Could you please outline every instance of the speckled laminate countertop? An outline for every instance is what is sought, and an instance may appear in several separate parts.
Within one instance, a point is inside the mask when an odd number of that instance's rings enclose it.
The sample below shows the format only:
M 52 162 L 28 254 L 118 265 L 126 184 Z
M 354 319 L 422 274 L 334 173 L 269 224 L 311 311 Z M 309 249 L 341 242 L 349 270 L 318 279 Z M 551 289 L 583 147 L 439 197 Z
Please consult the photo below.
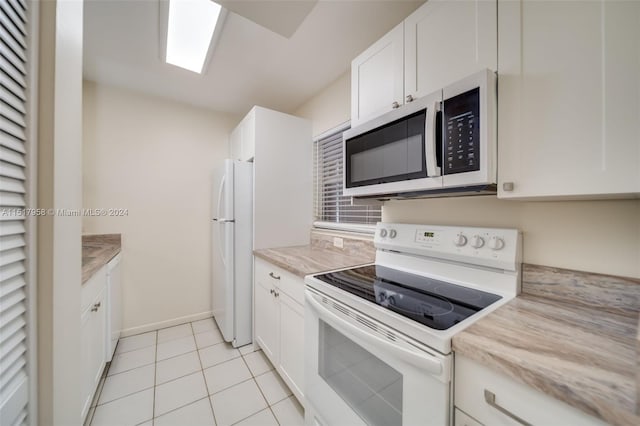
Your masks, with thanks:
M 254 250 L 254 255 L 286 270 L 298 276 L 303 277 L 310 274 L 364 264 L 372 263 L 375 257 L 367 253 L 361 254 L 347 253 L 343 253 L 325 248 L 309 245 L 297 246 Z
M 101 268 L 120 252 L 121 248 L 121 234 L 99 234 L 95 235 L 82 235 L 82 285 L 86 282 Z
M 581 277 L 574 271 L 566 271 L 528 265 L 523 273 L 523 294 L 476 322 L 453 338 L 453 350 L 587 413 L 615 425 L 639 425 L 640 421 L 637 411 L 638 397 L 637 380 L 639 356 L 637 311 L 633 312 L 617 307 L 612 310 L 605 309 L 604 305 L 612 305 L 624 299 L 626 304 L 638 299 L 640 284 L 631 278 L 628 283 L 619 284 L 624 280 L 614 276 L 607 287 L 607 276 L 590 274 L 588 278 Z M 574 285 L 574 297 L 583 297 L 574 303 L 567 303 L 571 285 Z M 546 292 L 559 294 L 555 299 L 539 296 Z M 601 306 L 591 305 L 599 293 Z M 622 291 L 616 294 L 613 288 Z

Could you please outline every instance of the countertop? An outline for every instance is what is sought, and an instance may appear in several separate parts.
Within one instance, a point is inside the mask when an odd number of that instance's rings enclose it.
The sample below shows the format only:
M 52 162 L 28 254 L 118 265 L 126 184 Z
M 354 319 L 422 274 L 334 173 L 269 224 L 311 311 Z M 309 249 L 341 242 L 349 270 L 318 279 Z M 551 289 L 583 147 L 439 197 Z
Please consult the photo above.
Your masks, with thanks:
M 304 246 L 297 246 L 254 250 L 254 255 L 286 270 L 298 276 L 303 277 L 310 274 L 370 263 L 374 262 L 374 256 L 368 252 L 365 251 L 359 254 L 351 252 L 345 253 L 312 245 L 306 245 Z
M 579 278 L 579 273 L 529 265 L 523 275 L 523 294 L 476 322 L 453 337 L 453 350 L 475 360 L 593 416 L 615 425 L 639 425 L 640 421 L 637 411 L 639 394 L 637 387 L 640 350 L 638 312 L 622 309 L 618 306 L 611 310 L 589 304 L 596 291 L 589 286 L 604 288 L 608 277 L 591 273 L 588 279 Z M 619 288 L 620 293 L 600 293 L 600 304 L 606 303 L 608 296 L 613 300 L 638 301 L 640 282 L 629 278 L 628 283 L 618 277 L 611 277 L 613 281 L 607 289 Z M 574 295 L 592 293 L 588 297 L 568 304 L 569 287 L 573 280 Z M 555 299 L 540 296 L 543 292 L 561 292 Z M 535 289 L 529 295 L 525 292 L 528 288 Z M 533 279 L 536 283 L 526 282 Z
M 86 282 L 101 268 L 120 252 L 121 248 L 121 234 L 98 234 L 94 235 L 82 235 L 82 285 Z

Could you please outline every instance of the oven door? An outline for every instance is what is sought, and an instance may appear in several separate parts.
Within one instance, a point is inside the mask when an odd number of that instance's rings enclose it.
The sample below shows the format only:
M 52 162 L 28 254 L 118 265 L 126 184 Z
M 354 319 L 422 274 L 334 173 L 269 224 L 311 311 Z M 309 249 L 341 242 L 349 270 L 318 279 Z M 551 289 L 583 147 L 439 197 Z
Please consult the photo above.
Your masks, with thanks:
M 378 426 L 399 425 L 419 425 L 448 426 L 451 418 L 450 396 L 451 370 L 451 356 L 444 356 L 360 313 L 343 304 L 307 287 L 305 294 L 305 389 L 306 403 L 305 424 L 309 426 L 368 425 Z

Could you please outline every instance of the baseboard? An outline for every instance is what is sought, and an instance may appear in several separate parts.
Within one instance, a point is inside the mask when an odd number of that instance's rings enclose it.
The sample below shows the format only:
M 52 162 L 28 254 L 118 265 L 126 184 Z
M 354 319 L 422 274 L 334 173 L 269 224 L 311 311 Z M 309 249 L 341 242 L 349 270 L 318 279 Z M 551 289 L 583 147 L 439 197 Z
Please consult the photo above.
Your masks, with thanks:
M 126 337 L 143 333 L 153 331 L 198 320 L 210 318 L 212 317 L 212 311 L 206 311 L 201 313 L 180 317 L 155 323 L 151 323 L 122 330 L 120 337 Z

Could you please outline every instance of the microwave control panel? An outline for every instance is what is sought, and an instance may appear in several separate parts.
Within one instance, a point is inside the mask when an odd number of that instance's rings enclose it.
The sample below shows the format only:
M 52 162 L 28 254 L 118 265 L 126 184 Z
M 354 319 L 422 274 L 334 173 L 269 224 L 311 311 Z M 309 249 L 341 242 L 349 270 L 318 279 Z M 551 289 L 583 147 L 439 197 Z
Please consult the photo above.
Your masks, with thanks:
M 444 137 L 444 153 L 443 157 L 444 174 L 453 174 L 480 170 L 480 118 L 479 114 L 480 96 L 479 87 L 469 91 L 445 100 L 443 105 Z

